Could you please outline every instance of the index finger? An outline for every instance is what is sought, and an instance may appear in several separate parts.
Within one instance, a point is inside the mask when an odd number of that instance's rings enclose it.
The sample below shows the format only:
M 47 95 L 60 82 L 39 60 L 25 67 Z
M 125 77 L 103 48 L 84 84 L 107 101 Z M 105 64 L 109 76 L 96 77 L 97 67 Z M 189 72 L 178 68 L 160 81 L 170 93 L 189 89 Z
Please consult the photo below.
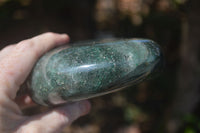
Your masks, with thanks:
M 45 33 L 43 34 L 23 41 L 18 43 L 12 51 L 12 53 L 0 61 L 0 89 L 12 99 L 14 99 L 18 90 L 20 86 L 25 80 L 30 72 L 32 68 L 41 55 L 48 51 L 54 47 L 55 47 L 68 42 L 70 40 L 69 39 L 68 35 L 64 34 L 49 33 Z

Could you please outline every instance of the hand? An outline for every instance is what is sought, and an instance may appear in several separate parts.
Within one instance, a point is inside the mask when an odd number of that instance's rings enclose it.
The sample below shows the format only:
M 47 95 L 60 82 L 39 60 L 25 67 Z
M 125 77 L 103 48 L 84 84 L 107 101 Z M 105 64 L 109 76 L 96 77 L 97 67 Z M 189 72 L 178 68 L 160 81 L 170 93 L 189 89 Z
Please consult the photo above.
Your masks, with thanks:
M 70 104 L 67 104 L 44 113 L 32 116 L 24 116 L 21 111 L 19 105 L 15 102 L 16 94 L 22 84 L 26 79 L 34 65 L 41 55 L 54 47 L 67 43 L 69 39 L 68 35 L 64 34 L 48 33 L 43 34 L 27 40 L 22 41 L 17 44 L 8 46 L 0 51 L 0 132 L 3 133 L 49 133 L 60 132 L 64 126 L 69 125 L 77 118 L 88 113 L 90 109 L 90 105 L 88 101 L 82 101 Z M 24 100 L 24 104 L 29 104 L 31 99 L 26 97 Z

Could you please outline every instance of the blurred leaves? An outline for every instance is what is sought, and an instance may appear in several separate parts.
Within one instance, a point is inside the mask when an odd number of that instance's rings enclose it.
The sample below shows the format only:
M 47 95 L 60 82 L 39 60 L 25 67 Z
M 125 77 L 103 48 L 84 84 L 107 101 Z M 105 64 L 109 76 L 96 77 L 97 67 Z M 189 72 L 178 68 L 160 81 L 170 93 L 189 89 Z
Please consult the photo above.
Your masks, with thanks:
M 8 1 L 10 0 L 0 0 L 0 7 L 2 5 Z
M 141 109 L 137 107 L 132 104 L 131 104 L 127 106 L 126 105 L 124 116 L 125 114 L 125 120 L 130 123 L 136 122 L 141 123 L 146 121 L 147 120 L 147 116 Z

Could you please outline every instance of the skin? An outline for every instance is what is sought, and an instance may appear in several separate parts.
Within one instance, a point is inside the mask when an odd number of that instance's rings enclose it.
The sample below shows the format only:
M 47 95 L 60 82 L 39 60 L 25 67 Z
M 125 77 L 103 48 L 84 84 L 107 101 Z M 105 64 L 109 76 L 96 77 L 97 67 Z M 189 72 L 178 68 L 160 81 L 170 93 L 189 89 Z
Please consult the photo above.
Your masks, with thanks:
M 21 107 L 26 107 L 34 104 L 31 99 L 28 95 L 21 97 L 16 97 L 16 94 L 20 87 L 26 79 L 33 67 L 37 60 L 46 52 L 53 48 L 66 43 L 69 42 L 69 36 L 65 34 L 45 33 L 38 36 L 25 40 L 13 45 L 9 45 L 0 51 L 0 132 L 5 133 L 56 133 L 61 132 L 64 127 L 70 125 L 73 121 L 82 116 L 88 113 L 90 109 L 90 103 L 87 101 L 82 101 L 63 105 L 55 108 L 46 112 L 32 116 L 24 116 L 21 110 Z

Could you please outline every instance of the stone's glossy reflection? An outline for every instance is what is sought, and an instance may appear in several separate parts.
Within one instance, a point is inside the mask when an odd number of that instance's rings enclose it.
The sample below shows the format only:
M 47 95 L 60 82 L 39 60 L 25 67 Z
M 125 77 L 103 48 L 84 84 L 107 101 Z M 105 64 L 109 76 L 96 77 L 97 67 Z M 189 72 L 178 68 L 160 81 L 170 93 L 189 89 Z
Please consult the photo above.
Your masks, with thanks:
M 67 46 L 58 48 L 51 51 L 46 54 L 39 60 L 34 69 L 32 74 L 31 79 L 30 89 L 32 93 L 32 97 L 35 102 L 42 105 L 50 105 L 59 104 L 68 101 L 75 101 L 88 98 L 97 96 L 116 91 L 122 88 L 138 83 L 143 80 L 152 73 L 161 60 L 161 52 L 159 46 L 154 42 L 150 40 L 140 39 L 129 39 L 125 40 L 112 41 L 108 42 L 87 44 L 83 46 L 72 46 L 74 47 Z

